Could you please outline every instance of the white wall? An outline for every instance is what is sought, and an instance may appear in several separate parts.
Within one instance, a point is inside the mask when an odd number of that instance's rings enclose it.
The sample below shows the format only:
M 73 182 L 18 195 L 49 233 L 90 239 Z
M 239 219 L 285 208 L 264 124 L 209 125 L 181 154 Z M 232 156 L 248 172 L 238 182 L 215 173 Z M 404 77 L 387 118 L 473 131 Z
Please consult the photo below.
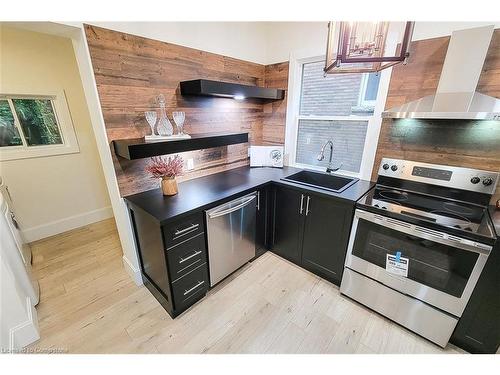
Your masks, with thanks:
M 266 47 L 266 64 L 270 64 L 288 61 L 291 53 L 303 56 L 315 56 L 324 55 L 326 51 L 327 27 L 329 22 L 274 22 L 268 23 L 265 43 Z
M 453 31 L 458 30 L 489 25 L 494 24 L 496 28 L 500 27 L 500 23 L 492 21 L 493 22 L 417 22 L 415 26 L 412 40 L 419 40 L 440 37 L 450 35 Z
M 42 34 L 2 25 L 0 30 L 1 38 L 1 68 L 0 73 L 2 89 L 8 87 L 9 93 L 52 92 L 65 91 L 80 150 L 80 153 L 6 161 L 0 162 L 0 173 L 12 196 L 14 208 L 27 241 L 32 241 L 52 235 L 112 216 L 109 197 L 105 183 L 100 160 L 80 77 L 71 39 Z

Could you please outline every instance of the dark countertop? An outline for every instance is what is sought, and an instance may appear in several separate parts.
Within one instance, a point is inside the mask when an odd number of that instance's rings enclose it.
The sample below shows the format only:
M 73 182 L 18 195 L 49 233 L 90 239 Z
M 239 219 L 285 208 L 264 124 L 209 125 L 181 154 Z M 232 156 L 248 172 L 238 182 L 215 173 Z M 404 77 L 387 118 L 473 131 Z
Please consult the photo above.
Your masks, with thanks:
M 150 214 L 162 223 L 175 217 L 189 213 L 196 210 L 212 207 L 235 196 L 244 194 L 271 183 L 276 183 L 305 190 L 337 199 L 355 202 L 375 185 L 371 181 L 360 180 L 350 187 L 340 193 L 335 193 L 324 190 L 307 187 L 302 185 L 279 180 L 301 170 L 293 167 L 275 168 L 263 167 L 257 168 L 241 167 L 235 169 L 198 178 L 179 183 L 179 194 L 169 197 L 163 196 L 161 189 L 159 188 L 124 197 L 128 203 Z

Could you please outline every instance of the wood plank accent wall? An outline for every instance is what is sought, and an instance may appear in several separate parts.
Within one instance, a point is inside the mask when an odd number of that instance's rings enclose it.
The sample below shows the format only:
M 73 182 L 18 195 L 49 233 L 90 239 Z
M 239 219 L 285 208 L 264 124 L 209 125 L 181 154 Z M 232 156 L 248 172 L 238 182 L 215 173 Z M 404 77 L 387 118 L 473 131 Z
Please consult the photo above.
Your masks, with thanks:
M 287 108 L 287 93 L 285 90 L 285 98 L 281 101 L 275 101 L 264 104 L 263 131 L 263 143 L 270 145 L 284 145 L 285 141 L 286 110 Z M 286 90 L 288 85 L 289 61 L 265 66 L 265 83 L 266 87 L 280 88 Z
M 431 121 L 417 120 L 399 120 L 383 119 L 372 175 L 372 179 L 376 178 L 378 168 L 382 157 L 399 158 L 424 162 L 482 169 L 500 172 L 500 121 L 475 121 L 435 120 Z M 442 37 L 412 42 L 408 65 L 399 65 L 393 68 L 386 105 L 387 109 L 436 92 L 450 37 Z M 494 33 L 480 79 L 477 91 L 500 98 L 500 29 L 496 29 Z M 493 204 L 500 196 L 500 184 L 491 202 Z
M 268 104 L 251 100 L 237 101 L 232 99 L 199 97 L 184 97 L 180 95 L 179 81 L 202 78 L 230 82 L 271 87 L 283 81 L 283 69 L 288 69 L 288 65 L 275 64 L 270 67 L 198 50 L 92 26 L 85 24 L 85 29 L 107 133 L 108 140 L 142 137 L 151 133 L 143 112 L 156 107 L 155 99 L 160 93 L 165 96 L 167 104 L 167 114 L 172 122 L 171 113 L 175 110 L 186 111 L 185 131 L 190 134 L 222 132 L 249 131 L 250 144 L 279 143 L 284 133 L 284 110 L 287 100 Z M 180 177 L 181 181 L 241 166 L 248 165 L 248 144 L 194 151 L 180 154 L 184 159 L 194 158 L 195 169 Z M 143 172 L 148 160 L 129 161 L 116 156 L 110 146 L 120 190 L 122 196 L 156 188 L 160 183 Z M 283 122 L 275 131 L 276 118 Z M 266 132 L 264 141 L 263 126 L 264 121 Z M 287 88 L 285 84 L 277 88 Z

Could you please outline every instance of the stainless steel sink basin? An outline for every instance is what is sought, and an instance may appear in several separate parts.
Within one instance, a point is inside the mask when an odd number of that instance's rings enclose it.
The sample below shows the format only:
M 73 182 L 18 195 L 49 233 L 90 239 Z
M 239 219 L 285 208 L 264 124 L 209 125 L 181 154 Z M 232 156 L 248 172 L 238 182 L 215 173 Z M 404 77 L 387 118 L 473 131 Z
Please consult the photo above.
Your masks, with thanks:
M 282 180 L 295 183 L 339 193 L 356 183 L 359 179 L 354 178 L 325 173 L 304 170 L 281 179 Z

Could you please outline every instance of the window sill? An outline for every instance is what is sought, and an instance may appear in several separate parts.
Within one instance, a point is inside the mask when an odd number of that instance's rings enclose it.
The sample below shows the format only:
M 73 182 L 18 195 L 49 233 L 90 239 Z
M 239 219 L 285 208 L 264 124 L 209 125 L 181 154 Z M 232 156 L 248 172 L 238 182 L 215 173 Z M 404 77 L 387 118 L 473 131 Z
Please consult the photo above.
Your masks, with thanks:
M 80 151 L 78 144 L 74 144 L 72 145 L 58 145 L 36 146 L 29 147 L 21 146 L 16 146 L 4 147 L 0 148 L 0 161 L 11 161 L 16 160 L 33 158 L 46 157 L 69 154 L 79 153 Z

